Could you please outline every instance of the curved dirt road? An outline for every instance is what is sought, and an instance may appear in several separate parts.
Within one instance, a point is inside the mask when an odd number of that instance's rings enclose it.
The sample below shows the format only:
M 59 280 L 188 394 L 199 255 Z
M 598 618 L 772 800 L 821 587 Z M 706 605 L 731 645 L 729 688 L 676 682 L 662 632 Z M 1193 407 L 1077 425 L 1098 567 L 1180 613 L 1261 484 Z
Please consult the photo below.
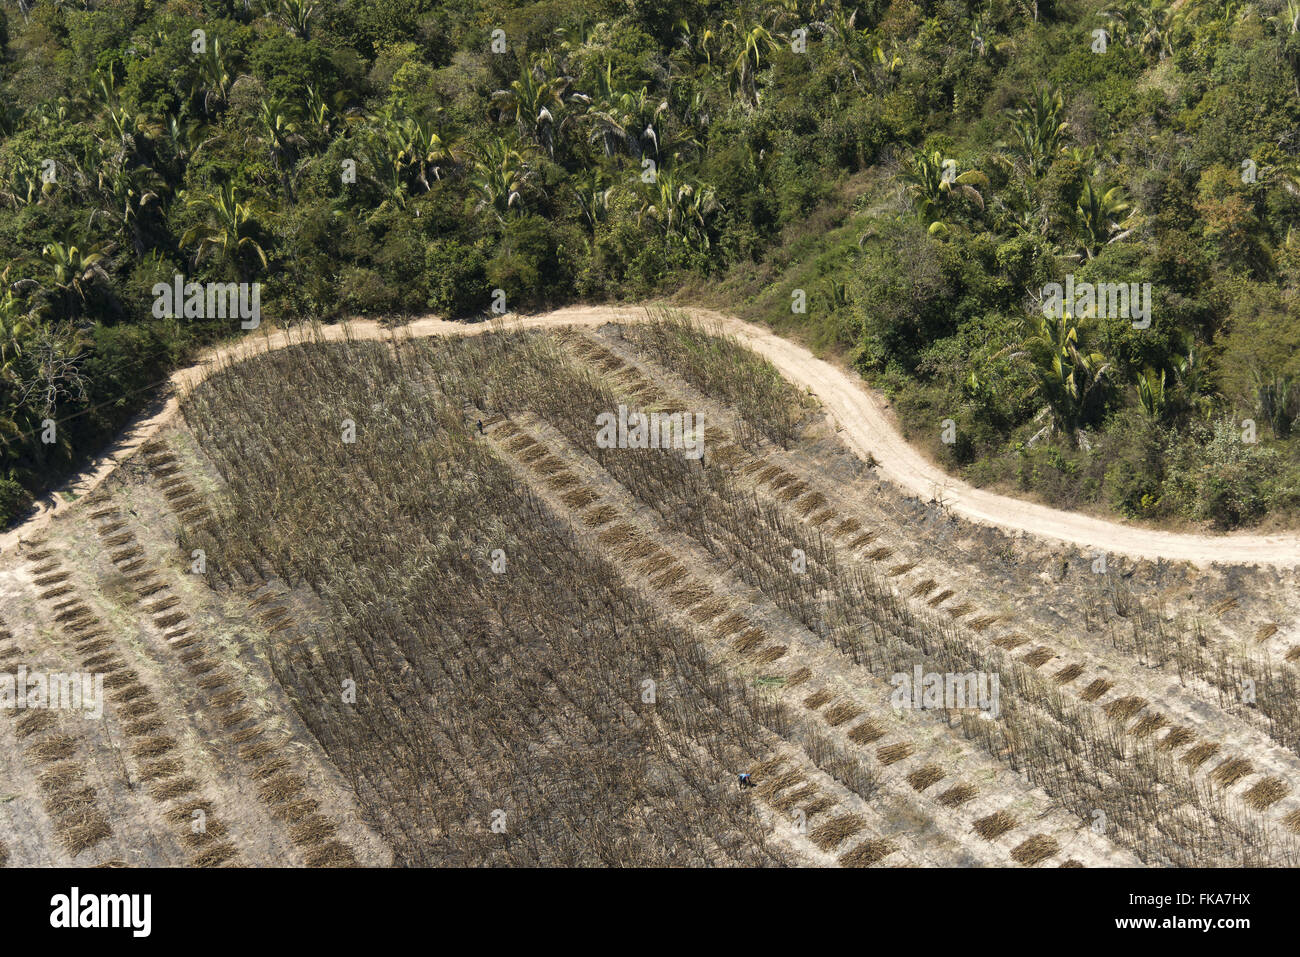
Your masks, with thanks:
M 976 489 L 944 473 L 908 444 L 894 427 L 883 403 L 856 375 L 813 356 L 808 350 L 767 330 L 709 310 L 689 310 L 702 319 L 713 321 L 770 360 L 790 381 L 815 393 L 844 443 L 864 460 L 875 460 L 880 476 L 906 491 L 927 500 L 939 498 L 950 511 L 974 522 L 1074 545 L 1087 550 L 1154 560 L 1184 561 L 1203 566 L 1212 563 L 1300 567 L 1300 535 L 1246 535 L 1212 536 L 1155 531 L 1075 514 Z M 302 341 L 308 334 L 283 332 L 256 334 L 210 353 L 199 362 L 171 376 L 171 396 L 158 410 L 134 422 L 101 458 L 50 497 L 44 510 L 0 537 L 0 553 L 30 537 L 73 504 L 59 492 L 82 496 L 93 490 L 126 458 L 178 413 L 180 396 L 226 364 Z M 609 321 L 634 322 L 647 315 L 643 307 L 570 307 L 540 316 L 508 317 L 488 323 L 469 324 L 430 318 L 417 320 L 397 329 L 397 336 L 473 335 L 494 328 L 543 327 L 557 325 L 598 325 Z M 347 324 L 317 327 L 326 340 L 387 338 L 394 333 L 374 321 L 355 320 Z

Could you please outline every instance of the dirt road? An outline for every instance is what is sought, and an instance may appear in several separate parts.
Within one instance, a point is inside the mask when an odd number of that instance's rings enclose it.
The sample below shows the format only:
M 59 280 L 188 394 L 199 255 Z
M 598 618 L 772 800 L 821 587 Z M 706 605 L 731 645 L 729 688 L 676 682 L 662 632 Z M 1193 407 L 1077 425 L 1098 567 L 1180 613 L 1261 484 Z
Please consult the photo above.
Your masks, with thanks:
M 955 514 L 972 521 L 1112 555 L 1188 562 L 1202 566 L 1212 563 L 1285 566 L 1300 566 L 1300 535 L 1242 535 L 1217 536 L 1163 532 L 1088 517 L 976 489 L 942 471 L 909 445 L 895 428 L 884 403 L 855 374 L 813 356 L 808 350 L 767 330 L 712 311 L 692 310 L 700 318 L 713 320 L 771 361 L 790 381 L 815 393 L 845 444 L 863 459 L 874 458 L 880 477 L 925 500 L 939 499 Z M 0 537 L 0 553 L 31 537 L 71 504 L 62 493 L 80 497 L 92 491 L 126 458 L 178 413 L 180 397 L 221 366 L 301 341 L 303 333 L 281 332 L 257 334 L 215 351 L 172 377 L 170 394 L 161 407 L 134 422 L 102 457 L 46 500 L 40 512 Z M 633 322 L 646 317 L 644 307 L 570 307 L 539 316 L 508 317 L 488 323 L 466 324 L 431 318 L 415 320 L 397 333 L 414 337 L 474 334 L 493 328 L 542 327 L 567 324 L 598 325 L 608 321 Z M 354 321 L 348 324 L 321 327 L 320 332 L 328 339 L 385 339 L 392 333 L 374 321 Z

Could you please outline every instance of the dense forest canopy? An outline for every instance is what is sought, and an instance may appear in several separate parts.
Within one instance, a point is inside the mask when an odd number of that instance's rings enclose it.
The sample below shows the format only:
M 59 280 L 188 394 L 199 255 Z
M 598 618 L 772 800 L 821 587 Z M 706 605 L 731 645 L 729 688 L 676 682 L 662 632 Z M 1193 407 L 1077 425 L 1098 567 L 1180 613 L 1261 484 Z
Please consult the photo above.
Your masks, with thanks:
M 483 315 L 492 310 L 675 293 L 716 298 L 845 355 L 894 398 L 908 434 L 973 481 L 1023 489 L 1060 504 L 1113 510 L 1128 517 L 1234 525 L 1294 515 L 1300 501 L 1300 332 L 1295 295 L 1300 252 L 1300 0 L 809 2 L 385 0 L 18 0 L 0 16 L 0 253 L 0 519 L 22 513 L 31 497 L 92 453 L 197 346 L 248 329 L 247 312 L 186 309 L 157 291 L 182 283 L 256 283 L 261 318 L 279 324 L 352 315 Z

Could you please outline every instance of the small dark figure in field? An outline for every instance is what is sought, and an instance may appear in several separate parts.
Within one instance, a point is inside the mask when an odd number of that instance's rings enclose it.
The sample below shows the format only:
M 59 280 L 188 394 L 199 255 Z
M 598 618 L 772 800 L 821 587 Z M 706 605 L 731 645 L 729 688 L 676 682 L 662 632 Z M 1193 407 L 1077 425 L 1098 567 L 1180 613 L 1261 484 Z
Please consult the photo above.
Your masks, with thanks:
M 738 776 L 738 781 L 740 788 L 751 788 L 755 786 L 751 776 L 749 773 L 740 773 Z
M 481 435 L 485 434 L 484 428 L 482 420 L 478 420 L 477 424 L 478 430 Z

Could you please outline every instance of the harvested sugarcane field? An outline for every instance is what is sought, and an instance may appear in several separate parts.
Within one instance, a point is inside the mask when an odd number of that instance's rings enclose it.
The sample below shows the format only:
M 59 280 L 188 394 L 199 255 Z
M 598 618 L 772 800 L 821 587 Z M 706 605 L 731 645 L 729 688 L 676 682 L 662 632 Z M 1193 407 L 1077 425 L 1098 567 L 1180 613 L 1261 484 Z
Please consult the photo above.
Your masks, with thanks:
M 49 677 L 47 705 L 31 702 L 4 723 L 4 842 L 7 865 L 254 866 L 973 867 L 1294 866 L 1300 853 L 1294 572 L 1133 559 L 1006 534 L 882 479 L 877 463 L 854 452 L 836 408 L 790 379 L 819 363 L 798 348 L 764 349 L 764 333 L 721 316 L 657 307 L 583 310 L 460 326 L 438 321 L 394 330 L 361 323 L 250 338 L 181 376 L 177 401 L 143 424 L 103 481 L 7 553 L 1 569 L 5 669 Z

